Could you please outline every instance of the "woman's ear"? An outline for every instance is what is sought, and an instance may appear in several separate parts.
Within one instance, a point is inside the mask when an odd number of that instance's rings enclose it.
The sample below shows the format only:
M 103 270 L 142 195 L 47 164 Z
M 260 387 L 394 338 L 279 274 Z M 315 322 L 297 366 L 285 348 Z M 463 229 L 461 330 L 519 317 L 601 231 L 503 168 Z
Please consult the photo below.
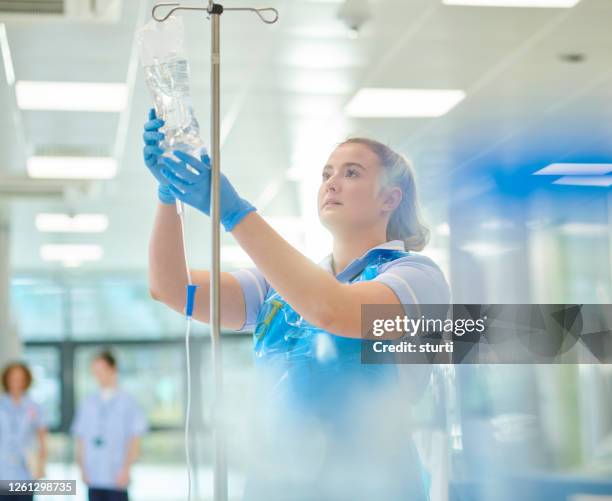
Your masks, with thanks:
M 400 204 L 402 200 L 403 196 L 402 190 L 398 186 L 393 186 L 385 189 L 383 201 L 383 210 L 391 212 L 395 210 Z

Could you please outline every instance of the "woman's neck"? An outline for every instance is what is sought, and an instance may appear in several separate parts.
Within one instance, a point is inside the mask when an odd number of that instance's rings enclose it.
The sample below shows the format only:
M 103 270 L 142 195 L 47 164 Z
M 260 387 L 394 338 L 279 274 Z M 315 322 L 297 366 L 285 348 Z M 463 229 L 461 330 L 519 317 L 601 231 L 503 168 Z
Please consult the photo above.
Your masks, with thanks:
M 9 395 L 12 401 L 18 404 L 19 404 L 22 399 L 23 395 L 21 394 L 12 394 L 12 393 Z
M 353 235 L 339 237 L 336 235 L 333 243 L 332 266 L 335 276 L 341 272 L 355 259 L 360 257 L 370 249 L 386 242 L 386 237 L 385 233 L 379 234 L 370 233 L 365 235 Z

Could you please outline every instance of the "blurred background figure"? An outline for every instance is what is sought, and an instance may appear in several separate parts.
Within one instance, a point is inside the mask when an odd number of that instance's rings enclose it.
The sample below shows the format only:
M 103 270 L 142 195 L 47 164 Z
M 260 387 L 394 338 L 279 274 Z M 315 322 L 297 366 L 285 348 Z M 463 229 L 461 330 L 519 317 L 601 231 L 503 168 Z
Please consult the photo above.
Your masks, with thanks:
M 27 365 L 19 362 L 9 364 L 2 372 L 1 382 L 4 393 L 0 398 L 0 480 L 28 480 L 41 478 L 45 475 L 46 449 L 46 428 L 43 414 L 41 408 L 27 394 L 32 382 L 32 375 Z M 33 496 L 4 496 L 0 490 L 0 500 L 31 500 Z
M 140 454 L 140 438 L 147 430 L 147 423 L 144 415 L 133 397 L 118 387 L 117 363 L 114 356 L 107 350 L 96 355 L 91 364 L 91 370 L 99 386 L 99 390 L 84 400 L 77 413 L 72 430 L 77 441 L 76 455 L 84 483 L 89 487 L 89 501 L 128 501 L 128 490 L 132 465 Z

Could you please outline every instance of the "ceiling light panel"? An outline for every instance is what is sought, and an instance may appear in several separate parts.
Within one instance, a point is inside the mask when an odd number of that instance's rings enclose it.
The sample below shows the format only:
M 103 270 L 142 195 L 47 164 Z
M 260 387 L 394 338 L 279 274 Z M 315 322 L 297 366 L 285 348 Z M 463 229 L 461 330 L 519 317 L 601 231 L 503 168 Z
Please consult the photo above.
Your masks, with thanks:
M 558 179 L 553 182 L 553 184 L 561 185 L 574 186 L 608 187 L 612 186 L 612 175 L 605 176 L 565 176 Z
M 121 112 L 126 109 L 128 97 L 128 89 L 126 84 L 122 83 L 57 82 L 31 81 L 18 81 L 15 88 L 18 107 L 24 110 L 49 110 L 107 112 Z
M 41 247 L 40 252 L 41 258 L 45 261 L 77 262 L 92 261 L 96 261 L 101 259 L 103 255 L 103 249 L 98 245 L 76 244 L 46 244 Z
M 585 176 L 598 175 L 603 175 L 612 172 L 612 164 L 600 163 L 553 163 L 535 172 L 534 175 L 581 175 Z
M 36 156 L 28 158 L 27 165 L 28 175 L 32 178 L 57 179 L 109 179 L 115 177 L 117 170 L 117 164 L 115 159 L 111 157 L 74 157 L 46 156 Z
M 347 116 L 365 118 L 423 117 L 438 117 L 447 113 L 466 97 L 465 93 L 461 90 L 405 89 L 365 88 L 359 91 L 348 104 L 345 109 Z
M 581 0 L 443 0 L 444 5 L 459 6 L 497 7 L 539 8 L 571 8 L 578 4 Z
M 103 214 L 78 214 L 71 216 L 67 214 L 55 213 L 41 213 L 36 216 L 35 223 L 37 230 L 43 232 L 72 233 L 100 233 L 105 231 L 108 227 L 108 217 Z

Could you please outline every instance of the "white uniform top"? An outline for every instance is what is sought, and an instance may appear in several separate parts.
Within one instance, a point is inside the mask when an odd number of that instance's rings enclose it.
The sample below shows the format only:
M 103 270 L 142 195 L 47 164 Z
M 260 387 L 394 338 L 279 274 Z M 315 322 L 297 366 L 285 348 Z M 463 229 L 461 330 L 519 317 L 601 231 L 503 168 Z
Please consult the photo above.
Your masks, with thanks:
M 79 407 L 72 429 L 73 435 L 83 440 L 84 466 L 90 487 L 110 489 L 116 489 L 116 478 L 125 464 L 129 444 L 132 438 L 144 435 L 148 428 L 145 416 L 138 405 L 135 399 L 124 391 L 118 390 L 109 398 L 104 398 L 102 392 L 97 392 L 87 397 Z

